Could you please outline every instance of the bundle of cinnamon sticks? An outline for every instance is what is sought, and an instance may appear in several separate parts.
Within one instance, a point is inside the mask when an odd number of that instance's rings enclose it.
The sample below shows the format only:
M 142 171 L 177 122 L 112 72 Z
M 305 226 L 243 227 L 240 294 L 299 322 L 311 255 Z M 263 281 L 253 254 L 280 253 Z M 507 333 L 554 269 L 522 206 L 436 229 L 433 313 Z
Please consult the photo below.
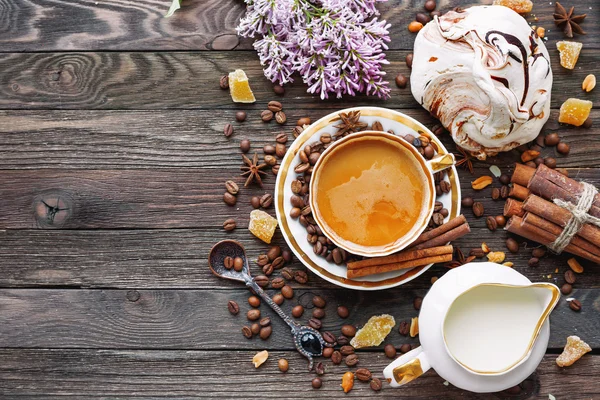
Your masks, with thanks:
M 433 263 L 447 262 L 452 260 L 453 250 L 453 246 L 446 243 L 458 239 L 471 231 L 464 215 L 461 215 L 436 228 L 422 234 L 406 249 L 390 256 L 369 258 L 361 261 L 349 262 L 347 265 L 347 278 L 354 278 L 404 269 L 408 269 Z
M 536 168 L 529 167 L 518 163 L 511 179 L 513 186 L 509 193 L 510 197 L 505 204 L 504 215 L 510 218 L 505 226 L 508 231 L 545 245 L 549 245 L 556 240 L 572 217 L 572 212 L 555 204 L 551 201 L 557 199 L 576 204 L 584 190 L 583 184 L 541 164 Z M 568 252 L 582 257 L 600 264 L 600 227 L 585 223 L 564 250 Z M 587 214 L 596 217 L 600 217 L 600 195 L 597 193 Z

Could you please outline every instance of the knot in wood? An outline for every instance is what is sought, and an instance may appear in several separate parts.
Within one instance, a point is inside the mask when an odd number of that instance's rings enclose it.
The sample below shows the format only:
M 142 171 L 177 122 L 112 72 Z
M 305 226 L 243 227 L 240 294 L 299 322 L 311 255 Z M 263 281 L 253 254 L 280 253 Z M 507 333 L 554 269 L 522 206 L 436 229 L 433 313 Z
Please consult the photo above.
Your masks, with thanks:
M 36 197 L 33 203 L 34 215 L 38 227 L 43 228 L 60 228 L 68 221 L 72 214 L 73 208 L 73 200 L 69 194 L 61 190 L 50 190 Z
M 129 290 L 126 295 L 127 299 L 132 302 L 136 302 L 138 301 L 140 297 L 140 293 L 136 290 Z

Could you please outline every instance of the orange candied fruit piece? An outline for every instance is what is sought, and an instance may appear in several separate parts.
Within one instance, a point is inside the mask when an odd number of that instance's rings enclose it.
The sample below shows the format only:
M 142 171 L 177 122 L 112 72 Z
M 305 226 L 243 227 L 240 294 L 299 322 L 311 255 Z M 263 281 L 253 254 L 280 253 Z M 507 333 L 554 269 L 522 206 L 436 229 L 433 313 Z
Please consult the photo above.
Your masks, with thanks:
M 277 226 L 277 219 L 273 217 L 267 213 L 261 210 L 253 210 L 250 214 L 250 220 L 248 228 L 252 234 L 269 245 L 274 234 L 275 230 Z
M 233 72 L 230 72 L 228 77 L 229 83 L 230 94 L 234 102 L 245 103 L 254 103 L 256 100 L 252 91 L 249 84 L 248 78 L 243 70 L 238 69 Z
M 531 12 L 533 5 L 532 1 L 528 0 L 494 0 L 493 5 L 498 5 L 507 7 L 520 14 L 522 14 Z
M 588 352 L 592 351 L 591 347 L 577 336 L 570 336 L 567 338 L 567 342 L 563 351 L 556 360 L 557 366 L 562 367 L 569 366 L 579 359 Z
M 393 316 L 385 314 L 371 317 L 363 327 L 359 330 L 356 333 L 350 344 L 355 348 L 360 348 L 380 345 L 390 332 L 395 325 L 395 321 Z
M 558 122 L 563 123 L 570 124 L 576 126 L 580 126 L 586 121 L 590 114 L 592 107 L 593 103 L 590 101 L 573 98 L 569 98 L 561 105 Z
M 565 68 L 572 70 L 575 66 L 577 62 L 580 52 L 584 44 L 578 42 L 568 41 L 559 41 L 556 45 L 558 50 L 560 54 L 560 64 Z

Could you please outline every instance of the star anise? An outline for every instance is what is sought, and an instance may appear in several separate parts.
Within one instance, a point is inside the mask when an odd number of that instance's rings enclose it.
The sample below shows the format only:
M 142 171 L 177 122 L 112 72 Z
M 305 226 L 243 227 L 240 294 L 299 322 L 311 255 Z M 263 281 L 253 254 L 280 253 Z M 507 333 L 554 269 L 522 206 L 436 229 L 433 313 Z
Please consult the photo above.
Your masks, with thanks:
M 454 250 L 453 260 L 446 263 L 446 267 L 451 268 L 455 268 L 468 263 L 472 262 L 477 257 L 473 256 L 465 257 L 464 254 L 461 249 L 457 246 L 455 246 L 455 252 Z
M 336 138 L 340 138 L 352 133 L 358 132 L 364 130 L 368 126 L 365 122 L 360 122 L 360 110 L 356 110 L 348 113 L 339 113 L 339 118 L 343 122 L 333 127 L 338 129 L 336 134 Z
M 571 7 L 568 13 L 565 8 L 557 1 L 555 4 L 555 11 L 553 15 L 556 25 L 562 28 L 566 36 L 573 39 L 573 32 L 583 35 L 586 34 L 580 26 L 579 24 L 586 18 L 586 14 L 578 15 L 573 15 L 574 11 L 574 7 Z
M 454 153 L 455 156 L 457 161 L 456 162 L 456 167 L 461 166 L 466 169 L 468 169 L 471 174 L 473 174 L 474 173 L 472 160 L 475 158 L 470 154 L 460 147 L 456 146 L 459 153 Z
M 267 167 L 267 163 L 259 164 L 258 161 L 258 156 L 256 152 L 251 160 L 243 154 L 242 156 L 243 160 L 246 165 L 241 167 L 241 170 L 244 171 L 240 176 L 247 176 L 247 178 L 244 186 L 246 187 L 250 185 L 255 179 L 262 188 L 263 186 L 261 175 L 266 175 L 266 172 L 261 170 L 266 167 Z

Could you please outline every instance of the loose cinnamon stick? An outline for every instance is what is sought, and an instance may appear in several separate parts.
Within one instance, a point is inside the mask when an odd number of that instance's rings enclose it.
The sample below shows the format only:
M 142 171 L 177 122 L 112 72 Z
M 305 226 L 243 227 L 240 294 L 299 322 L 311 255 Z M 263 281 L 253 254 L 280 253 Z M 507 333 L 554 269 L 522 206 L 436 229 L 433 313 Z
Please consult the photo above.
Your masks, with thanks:
M 470 232 L 470 227 L 468 223 L 465 223 L 453 229 L 429 240 L 411 248 L 412 249 L 424 249 L 444 245 L 457 239 L 465 235 Z
M 413 247 L 430 240 L 447 232 L 467 222 L 464 215 L 461 214 L 438 227 L 422 234 L 408 247 Z M 432 245 L 428 247 L 433 247 Z M 442 243 L 444 244 L 448 242 Z
M 531 224 L 540 228 L 558 237 L 561 233 L 563 229 L 559 226 L 535 214 L 530 213 L 526 213 L 523 219 L 524 223 Z M 578 236 L 574 236 L 570 243 L 587 251 L 599 257 L 600 257 L 600 247 L 598 247 L 586 240 Z
M 399 263 L 411 260 L 427 257 L 453 253 L 453 246 L 451 245 L 442 246 L 418 250 L 414 249 L 408 249 L 392 255 L 381 257 L 368 258 L 363 260 L 347 263 L 347 269 L 356 269 L 387 264 Z
M 525 165 L 517 163 L 514 170 L 513 174 L 511 178 L 511 182 L 518 184 L 524 187 L 527 187 L 530 180 L 535 173 L 536 169 Z
M 571 212 L 557 205 L 538 196 L 531 194 L 523 203 L 523 209 L 528 212 L 532 213 L 564 228 L 572 216 Z M 580 236 L 596 246 L 600 247 L 600 228 L 591 224 L 584 224 L 577 235 Z
M 522 218 L 518 216 L 512 216 L 509 220 L 504 228 L 510 232 L 534 241 L 543 245 L 547 245 L 553 242 L 557 236 L 538 227 L 524 222 Z M 569 244 L 564 250 L 568 252 L 583 257 L 596 263 L 600 263 L 600 257 L 597 256 L 573 244 Z
M 354 278 L 387 272 L 416 267 L 433 263 L 447 262 L 452 260 L 452 253 L 445 254 L 422 258 L 407 261 L 398 263 L 371 266 L 357 269 L 347 269 L 347 278 Z
M 510 188 L 509 193 L 509 197 L 512 197 L 521 200 L 525 200 L 530 194 L 530 193 L 529 189 L 516 183 L 513 183 L 513 186 Z
M 507 217 L 517 216 L 521 217 L 524 215 L 523 204 L 522 202 L 511 198 L 508 198 L 505 203 L 504 208 L 504 216 Z

